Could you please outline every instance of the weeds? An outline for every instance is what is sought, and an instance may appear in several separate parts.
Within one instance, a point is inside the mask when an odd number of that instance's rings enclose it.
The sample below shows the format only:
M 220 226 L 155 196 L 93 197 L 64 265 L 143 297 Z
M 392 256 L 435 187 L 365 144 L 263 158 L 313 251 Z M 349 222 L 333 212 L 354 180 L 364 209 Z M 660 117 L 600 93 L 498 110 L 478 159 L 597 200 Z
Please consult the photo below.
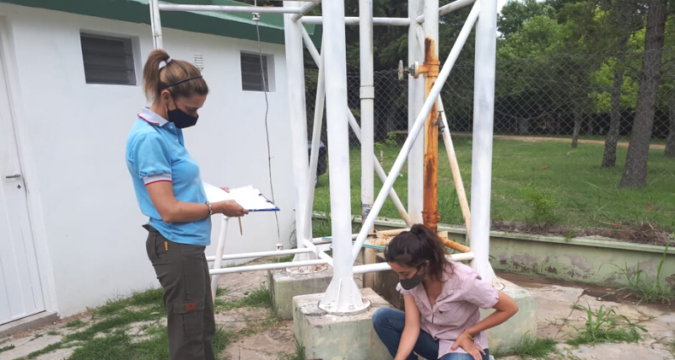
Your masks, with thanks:
M 636 342 L 640 339 L 640 335 L 638 331 L 646 332 L 645 328 L 639 325 L 633 323 L 626 317 L 622 315 L 617 316 L 616 312 L 614 307 L 605 308 L 603 304 L 594 314 L 590 306 L 575 305 L 575 308 L 586 311 L 586 320 L 585 327 L 581 328 L 575 328 L 577 333 L 575 337 L 567 341 L 566 344 L 575 345 L 605 343 Z
M 530 187 L 525 190 L 525 202 L 530 206 L 530 214 L 528 214 L 525 220 L 528 225 L 538 227 L 549 227 L 558 224 L 561 220 L 560 216 L 556 213 L 556 208 L 559 207 L 559 202 L 554 198 L 553 194 L 531 187 Z
M 247 293 L 245 298 L 236 301 L 232 301 L 217 299 L 215 305 L 216 311 L 226 311 L 231 310 L 237 308 L 249 306 L 252 307 L 271 307 L 271 301 L 270 292 L 267 287 L 262 286 L 257 289 L 249 293 Z
M 291 354 L 286 354 L 281 357 L 280 360 L 304 360 L 306 359 L 304 346 L 302 346 L 296 339 L 296 348 L 295 353 Z
M 675 297 L 675 292 L 671 289 L 669 284 L 664 284 L 660 281 L 663 266 L 668 253 L 669 244 L 667 244 L 664 249 L 661 259 L 657 268 L 657 272 L 654 279 L 650 279 L 649 274 L 638 266 L 635 271 L 631 271 L 627 265 L 622 268 L 613 264 L 626 279 L 628 285 L 620 288 L 615 291 L 627 291 L 641 302 L 658 302 L 670 304 Z
M 0 353 L 5 352 L 11 350 L 15 348 L 15 345 L 11 345 L 7 346 L 0 348 Z
M 498 348 L 492 355 L 496 357 L 501 357 L 505 355 L 512 355 L 519 356 L 521 359 L 525 357 L 536 358 L 543 358 L 550 354 L 558 353 L 556 346 L 558 341 L 548 338 L 540 339 L 533 336 L 529 336 L 525 335 L 515 348 L 505 353 L 500 352 Z
M 86 324 L 80 319 L 74 319 L 76 320 L 72 320 L 66 323 L 66 327 L 71 328 L 78 328 L 83 326 Z

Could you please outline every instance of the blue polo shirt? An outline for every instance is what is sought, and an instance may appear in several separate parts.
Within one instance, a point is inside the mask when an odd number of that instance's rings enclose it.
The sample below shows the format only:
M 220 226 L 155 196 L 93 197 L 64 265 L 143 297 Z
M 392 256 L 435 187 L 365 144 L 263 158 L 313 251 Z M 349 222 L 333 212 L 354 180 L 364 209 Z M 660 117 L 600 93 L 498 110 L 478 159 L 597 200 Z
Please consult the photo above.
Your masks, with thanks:
M 143 214 L 149 217 L 149 224 L 160 232 L 164 237 L 173 242 L 202 246 L 206 246 L 210 244 L 211 224 L 210 216 L 201 220 L 190 222 L 164 222 L 150 199 L 146 186 L 151 183 L 164 181 L 172 183 L 174 194 L 178 201 L 196 203 L 203 203 L 207 201 L 200 176 L 198 165 L 185 148 L 182 131 L 173 124 L 145 107 L 140 113 L 128 136 L 126 150 L 126 160 L 128 169 L 131 175 L 138 203 Z

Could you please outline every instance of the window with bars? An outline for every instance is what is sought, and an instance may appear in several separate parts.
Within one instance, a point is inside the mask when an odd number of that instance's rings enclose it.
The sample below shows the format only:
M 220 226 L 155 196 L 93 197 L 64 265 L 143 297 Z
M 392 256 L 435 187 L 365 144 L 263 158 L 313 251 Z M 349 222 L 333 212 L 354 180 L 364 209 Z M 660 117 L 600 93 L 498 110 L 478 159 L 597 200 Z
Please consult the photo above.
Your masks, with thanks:
M 273 59 L 272 55 L 264 55 L 245 53 L 241 52 L 241 58 L 242 89 L 245 91 L 270 91 L 274 88 L 270 84 L 272 77 L 270 74 L 274 74 L 273 67 Z
M 136 76 L 132 40 L 129 38 L 121 38 L 81 33 L 81 43 L 86 84 L 105 84 L 136 85 Z

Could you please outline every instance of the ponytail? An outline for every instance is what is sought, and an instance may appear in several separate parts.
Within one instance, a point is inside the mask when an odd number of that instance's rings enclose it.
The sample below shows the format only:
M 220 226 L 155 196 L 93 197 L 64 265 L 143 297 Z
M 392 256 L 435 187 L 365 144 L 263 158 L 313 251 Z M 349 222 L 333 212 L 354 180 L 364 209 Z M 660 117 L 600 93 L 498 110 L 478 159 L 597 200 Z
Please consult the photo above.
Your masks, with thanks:
M 451 266 L 451 264 L 446 258 L 446 253 L 442 241 L 434 231 L 421 224 L 414 224 L 410 231 L 403 232 L 393 238 L 385 250 L 385 260 L 388 262 L 394 262 L 403 266 L 416 268 L 423 264 L 425 261 L 429 261 L 428 270 L 429 275 L 436 280 L 441 281 L 446 265 Z
M 200 71 L 192 64 L 185 61 L 172 59 L 164 49 L 156 49 L 151 52 L 146 61 L 143 71 L 144 90 L 147 99 L 151 101 L 157 101 L 160 97 L 161 92 L 166 89 L 170 91 L 171 95 L 175 97 L 190 97 L 196 94 L 204 96 L 208 94 L 209 90 L 205 80 L 201 76 Z M 166 64 L 161 67 L 162 63 Z

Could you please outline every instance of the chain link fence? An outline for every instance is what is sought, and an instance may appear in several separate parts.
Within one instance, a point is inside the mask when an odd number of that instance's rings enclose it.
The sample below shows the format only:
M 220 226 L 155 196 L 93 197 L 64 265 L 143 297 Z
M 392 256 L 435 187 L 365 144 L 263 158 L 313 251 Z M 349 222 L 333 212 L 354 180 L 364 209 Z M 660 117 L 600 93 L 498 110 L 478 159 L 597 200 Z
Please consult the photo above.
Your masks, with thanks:
M 494 129 L 493 198 L 492 216 L 495 228 L 565 234 L 565 236 L 603 235 L 650 243 L 663 243 L 675 228 L 675 49 L 665 49 L 657 69 L 641 70 L 644 53 L 623 53 L 569 56 L 534 59 L 497 59 Z M 390 168 L 407 134 L 408 122 L 408 80 L 399 81 L 396 69 L 375 72 L 375 132 L 376 154 L 386 171 Z M 460 63 L 454 67 L 441 95 L 466 189 L 470 192 L 471 146 L 473 113 L 474 65 Z M 440 139 L 439 160 L 439 207 L 443 223 L 460 224 L 462 220 L 446 155 Z M 350 140 L 352 148 L 352 180 L 354 213 L 358 215 L 359 201 L 360 144 L 352 132 Z M 350 69 L 348 76 L 349 107 L 359 121 L 359 69 Z M 314 108 L 317 71 L 307 70 L 308 125 L 311 130 Z M 647 174 L 644 184 L 625 183 L 625 179 L 637 172 Z M 395 187 L 403 200 L 407 195 L 404 175 Z M 647 85 L 640 89 L 641 82 L 655 81 L 660 72 L 660 76 L 651 93 Z M 386 205 L 382 216 L 397 216 L 393 206 Z M 322 141 L 329 147 L 324 126 Z M 328 178 L 319 181 L 327 189 Z M 322 202 L 319 190 L 317 201 Z

